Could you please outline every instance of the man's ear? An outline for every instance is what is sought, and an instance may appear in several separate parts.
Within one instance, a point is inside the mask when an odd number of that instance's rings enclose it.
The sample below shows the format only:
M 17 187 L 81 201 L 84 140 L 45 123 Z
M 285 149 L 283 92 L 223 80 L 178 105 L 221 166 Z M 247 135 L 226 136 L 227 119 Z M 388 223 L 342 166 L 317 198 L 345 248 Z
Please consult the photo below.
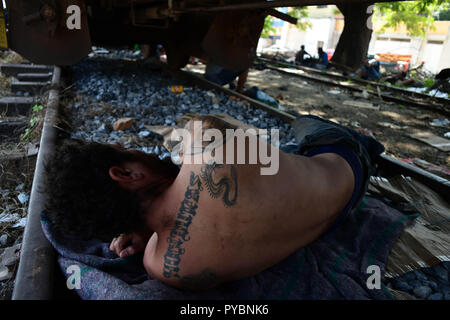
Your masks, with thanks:
M 109 169 L 109 174 L 112 180 L 119 182 L 132 182 L 140 179 L 142 175 L 129 169 L 118 166 L 114 166 Z

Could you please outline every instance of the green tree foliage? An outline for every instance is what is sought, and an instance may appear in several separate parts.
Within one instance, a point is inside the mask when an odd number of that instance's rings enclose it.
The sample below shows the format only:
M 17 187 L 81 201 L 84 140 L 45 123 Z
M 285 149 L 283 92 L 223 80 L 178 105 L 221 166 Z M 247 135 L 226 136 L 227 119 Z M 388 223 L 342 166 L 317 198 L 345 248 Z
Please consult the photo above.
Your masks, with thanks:
M 424 37 L 426 33 L 432 26 L 435 19 L 434 15 L 436 12 L 445 10 L 450 8 L 450 0 L 423 0 L 419 1 L 412 1 L 394 2 L 376 3 L 374 10 L 374 21 L 382 21 L 383 23 L 379 32 L 383 32 L 388 28 L 396 28 L 401 25 L 405 25 L 408 31 L 411 36 L 419 36 Z
M 261 34 L 261 37 L 266 38 L 270 36 L 272 32 L 273 34 L 276 30 L 273 26 L 273 21 L 271 16 L 268 16 L 265 18 L 263 30 Z
M 308 16 L 308 8 L 306 7 L 290 7 L 288 10 L 287 14 L 298 19 L 297 28 L 298 28 L 303 31 L 310 27 L 311 27 L 311 23 L 306 20 Z M 277 30 L 273 27 L 273 20 L 274 18 L 270 16 L 267 16 L 265 20 L 263 30 L 261 36 L 262 38 L 268 37 Z
M 287 14 L 293 17 L 298 19 L 297 28 L 298 28 L 303 31 L 304 31 L 313 25 L 308 21 L 306 19 L 308 16 L 308 8 L 306 7 L 290 7 L 288 10 Z

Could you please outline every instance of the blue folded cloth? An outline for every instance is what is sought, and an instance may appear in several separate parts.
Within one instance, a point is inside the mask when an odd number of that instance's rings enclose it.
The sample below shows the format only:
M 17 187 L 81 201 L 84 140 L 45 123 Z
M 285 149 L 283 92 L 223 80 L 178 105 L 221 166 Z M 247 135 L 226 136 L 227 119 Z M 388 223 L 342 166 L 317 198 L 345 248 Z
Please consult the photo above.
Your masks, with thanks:
M 359 206 L 337 229 L 330 233 L 326 233 L 306 247 L 300 249 L 276 265 L 257 275 L 228 283 L 204 292 L 189 292 L 170 287 L 159 281 L 151 278 L 147 275 L 142 263 L 142 254 L 124 258 L 120 258 L 109 250 L 109 243 L 93 240 L 86 241 L 58 234 L 43 211 L 41 220 L 44 233 L 58 253 L 58 263 L 67 279 L 71 276 L 70 266 L 77 265 L 81 270 L 80 289 L 75 289 L 82 299 L 149 299 L 153 300 L 174 299 L 267 299 L 274 300 L 297 299 L 394 299 L 386 287 L 382 285 L 380 289 L 369 289 L 366 282 L 373 273 L 367 267 L 374 265 L 380 267 L 381 283 L 384 282 L 384 273 L 386 260 L 391 247 L 406 225 L 418 215 L 407 215 L 387 205 L 382 200 L 366 196 Z

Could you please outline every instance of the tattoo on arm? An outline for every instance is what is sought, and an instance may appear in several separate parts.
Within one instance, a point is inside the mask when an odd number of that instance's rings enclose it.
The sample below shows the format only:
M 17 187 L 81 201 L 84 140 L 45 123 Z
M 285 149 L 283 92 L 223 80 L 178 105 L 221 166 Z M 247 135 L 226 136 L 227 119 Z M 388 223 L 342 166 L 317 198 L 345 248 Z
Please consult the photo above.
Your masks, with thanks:
M 224 166 L 214 163 L 203 166 L 201 170 L 200 176 L 204 182 L 209 193 L 212 198 L 217 198 L 223 193 L 222 200 L 226 207 L 231 207 L 236 203 L 238 190 L 237 177 L 237 169 L 233 166 L 230 167 L 230 177 L 224 176 L 217 182 L 214 181 L 214 177 L 216 169 L 222 168 Z M 230 195 L 232 190 L 233 197 Z
M 181 206 L 175 221 L 175 225 L 172 229 L 169 236 L 166 240 L 168 243 L 168 248 L 164 258 L 163 274 L 165 278 L 175 277 L 180 278 L 179 272 L 179 264 L 181 260 L 181 256 L 186 250 L 182 247 L 183 243 L 190 240 L 188 229 L 197 212 L 199 197 L 202 190 L 202 184 L 199 176 L 191 172 L 189 185 L 186 190 L 184 199 L 181 203 Z
M 198 290 L 207 289 L 211 287 L 216 284 L 218 280 L 218 276 L 213 270 L 206 268 L 201 273 L 192 275 L 185 276 L 180 279 L 179 282 L 182 288 L 192 290 Z

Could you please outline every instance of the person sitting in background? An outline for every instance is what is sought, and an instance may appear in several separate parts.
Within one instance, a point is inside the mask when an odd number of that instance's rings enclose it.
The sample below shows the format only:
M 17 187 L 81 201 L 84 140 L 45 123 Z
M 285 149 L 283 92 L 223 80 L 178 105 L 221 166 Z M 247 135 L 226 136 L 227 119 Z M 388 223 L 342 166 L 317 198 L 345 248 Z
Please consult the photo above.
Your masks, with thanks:
M 317 64 L 316 63 L 315 67 L 322 70 L 327 68 L 328 66 L 329 61 L 328 60 L 328 54 L 322 50 L 324 49 L 320 47 L 319 46 L 318 51 L 319 56 Z
M 311 55 L 307 52 L 305 50 L 305 46 L 303 45 L 302 44 L 300 50 L 296 55 L 295 60 L 296 64 L 302 65 L 306 63 L 307 61 L 307 59 L 305 59 L 305 55 L 308 55 L 311 59 Z
M 377 81 L 381 78 L 380 67 L 380 62 L 373 59 L 374 60 L 369 60 L 367 57 L 364 61 L 360 71 L 359 70 L 358 76 L 366 80 L 372 80 Z

